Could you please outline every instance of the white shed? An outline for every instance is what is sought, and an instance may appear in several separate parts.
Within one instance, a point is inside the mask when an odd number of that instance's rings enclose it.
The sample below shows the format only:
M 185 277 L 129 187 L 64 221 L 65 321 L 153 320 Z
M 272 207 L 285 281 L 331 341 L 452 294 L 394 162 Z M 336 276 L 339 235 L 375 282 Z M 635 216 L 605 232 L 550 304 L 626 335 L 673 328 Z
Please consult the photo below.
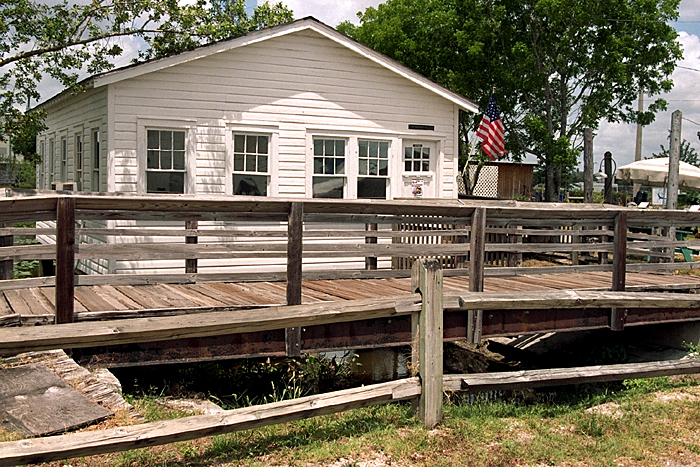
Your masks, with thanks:
M 108 72 L 85 80 L 83 93 L 62 92 L 39 106 L 47 111 L 46 130 L 38 136 L 38 149 L 44 160 L 38 171 L 38 189 L 62 188 L 83 191 L 310 197 L 394 199 L 411 197 L 457 198 L 459 111 L 478 111 L 476 104 L 312 18 L 305 18 L 185 52 Z

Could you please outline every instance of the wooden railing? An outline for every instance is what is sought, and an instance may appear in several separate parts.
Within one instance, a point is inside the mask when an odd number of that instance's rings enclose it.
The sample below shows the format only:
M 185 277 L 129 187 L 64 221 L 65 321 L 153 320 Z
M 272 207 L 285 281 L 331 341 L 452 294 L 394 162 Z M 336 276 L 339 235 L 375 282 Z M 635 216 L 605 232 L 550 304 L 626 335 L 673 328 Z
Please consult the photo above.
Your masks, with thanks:
M 192 416 L 180 419 L 17 441 L 0 443 L 0 466 L 42 462 L 140 448 L 249 429 L 373 405 L 418 398 L 418 414 L 425 428 L 432 428 L 443 419 L 443 391 L 475 391 L 497 389 L 514 389 L 700 372 L 700 359 L 676 362 L 655 362 L 636 365 L 622 365 L 470 375 L 443 375 L 443 312 L 448 311 L 475 312 L 479 310 L 548 310 L 552 308 L 588 309 L 603 308 L 700 309 L 700 301 L 695 294 L 662 294 L 627 292 L 577 292 L 565 291 L 531 294 L 444 293 L 442 270 L 436 260 L 418 260 L 411 269 L 414 293 L 398 297 L 322 303 L 250 310 L 213 312 L 203 321 L 199 315 L 167 316 L 142 320 L 124 320 L 69 323 L 52 326 L 10 328 L 0 329 L 0 357 L 28 351 L 145 342 L 278 329 L 291 329 L 320 324 L 405 315 L 412 316 L 413 370 L 416 374 L 411 378 L 270 404 L 226 411 L 220 414 Z M 480 223 L 478 214 L 473 225 Z
M 211 281 L 287 281 L 287 304 L 300 304 L 302 279 L 408 277 L 410 271 L 401 269 L 417 258 L 439 258 L 445 268 L 444 275 L 470 275 L 471 291 L 482 291 L 484 276 L 596 271 L 614 271 L 612 290 L 624 290 L 625 271 L 692 268 L 700 267 L 700 262 L 672 264 L 675 248 L 694 246 L 669 235 L 677 227 L 700 225 L 700 213 L 688 211 L 636 210 L 605 205 L 595 205 L 435 200 L 385 201 L 347 201 L 191 196 L 75 195 L 55 194 L 0 198 L 0 279 L 0 290 L 28 287 L 56 286 L 56 322 L 70 322 L 73 318 L 73 288 L 77 285 L 175 283 Z M 55 276 L 11 281 L 9 264 L 30 258 L 56 263 Z M 518 259 L 527 253 L 571 258 L 570 265 L 523 268 Z M 38 245 L 22 245 L 11 239 L 18 235 L 35 235 L 46 243 Z M 107 274 L 75 275 L 75 264 L 87 271 L 103 269 Z M 14 227 L 20 222 L 37 222 L 37 227 Z M 123 269 L 110 271 L 106 264 L 117 265 Z M 397 228 L 402 225 L 416 226 L 408 230 Z M 627 264 L 628 255 L 638 260 Z

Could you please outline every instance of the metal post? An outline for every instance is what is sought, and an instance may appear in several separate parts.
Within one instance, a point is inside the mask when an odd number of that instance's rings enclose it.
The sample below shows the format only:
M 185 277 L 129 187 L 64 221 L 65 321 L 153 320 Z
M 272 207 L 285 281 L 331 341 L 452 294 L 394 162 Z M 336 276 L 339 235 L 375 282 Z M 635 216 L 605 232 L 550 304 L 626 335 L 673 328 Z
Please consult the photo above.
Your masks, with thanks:
M 604 187 L 604 199 L 605 203 L 609 204 L 613 204 L 612 193 L 612 187 L 614 174 L 612 168 L 612 153 L 608 150 L 604 155 L 604 169 L 606 177 Z
M 593 134 L 591 128 L 585 128 L 584 131 L 584 203 L 593 203 L 593 173 L 594 169 L 593 148 Z

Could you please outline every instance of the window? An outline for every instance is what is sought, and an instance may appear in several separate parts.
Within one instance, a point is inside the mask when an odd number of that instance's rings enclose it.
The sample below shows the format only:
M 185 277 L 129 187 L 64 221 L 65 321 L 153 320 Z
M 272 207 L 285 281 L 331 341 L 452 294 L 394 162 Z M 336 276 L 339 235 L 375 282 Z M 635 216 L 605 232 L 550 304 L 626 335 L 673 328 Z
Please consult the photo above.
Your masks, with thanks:
M 404 167 L 406 172 L 430 172 L 430 148 L 422 145 L 423 144 L 415 144 L 410 147 L 404 147 Z
M 82 134 L 77 133 L 79 134 L 75 134 L 74 141 L 74 162 L 75 172 L 74 177 L 75 187 L 76 191 L 82 191 L 83 167 L 83 138 Z
M 42 140 L 39 147 L 39 154 L 41 157 L 41 164 L 39 164 L 39 169 L 37 187 L 42 188 L 45 181 L 44 177 L 45 173 L 45 166 L 46 162 L 45 157 L 46 152 L 45 151 L 45 142 Z
M 60 181 L 65 182 L 67 181 L 67 141 L 65 137 L 62 137 L 60 143 L 61 144 L 60 149 L 61 153 L 60 154 Z
M 146 189 L 147 193 L 185 193 L 185 175 L 186 171 L 185 160 L 185 131 L 159 130 L 148 129 L 147 134 L 147 154 Z
M 329 139 L 313 139 L 314 157 L 313 168 L 314 174 L 312 182 L 312 190 L 314 198 L 344 198 L 345 175 L 345 140 Z
M 48 189 L 51 189 L 54 179 L 55 163 L 54 165 L 55 149 L 54 139 L 49 139 L 49 147 L 48 170 L 48 176 L 49 174 L 48 183 Z
M 385 141 L 374 141 L 358 140 L 358 161 L 359 167 L 357 185 L 357 199 L 386 199 L 387 195 L 387 189 L 389 156 L 389 142 Z
M 238 134 L 234 132 L 233 137 L 234 152 L 233 165 L 233 194 L 238 195 L 268 196 L 270 156 L 270 136 L 264 135 Z
M 91 189 L 93 191 L 100 191 L 100 133 L 98 129 L 92 129 L 92 166 Z

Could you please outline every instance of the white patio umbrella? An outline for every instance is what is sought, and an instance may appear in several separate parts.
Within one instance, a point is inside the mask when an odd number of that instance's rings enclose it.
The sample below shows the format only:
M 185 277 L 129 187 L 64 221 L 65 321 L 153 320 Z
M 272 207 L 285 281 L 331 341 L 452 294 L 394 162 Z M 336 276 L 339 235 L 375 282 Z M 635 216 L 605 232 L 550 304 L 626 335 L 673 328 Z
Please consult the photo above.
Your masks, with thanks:
M 638 161 L 632 163 L 618 168 L 616 172 L 616 177 L 620 180 L 629 181 L 650 186 L 665 187 L 668 179 L 669 163 L 669 158 L 657 158 Z M 679 174 L 679 189 L 683 190 L 700 191 L 700 168 L 684 162 L 680 161 Z

